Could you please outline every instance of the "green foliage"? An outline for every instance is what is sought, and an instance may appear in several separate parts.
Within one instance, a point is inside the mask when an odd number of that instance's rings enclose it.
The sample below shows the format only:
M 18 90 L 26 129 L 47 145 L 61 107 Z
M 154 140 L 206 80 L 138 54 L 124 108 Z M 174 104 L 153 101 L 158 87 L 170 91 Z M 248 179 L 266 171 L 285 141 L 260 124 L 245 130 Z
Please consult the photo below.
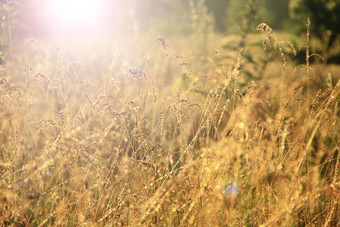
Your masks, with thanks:
M 186 34 L 191 32 L 191 20 L 189 12 L 190 11 L 190 7 L 187 1 L 175 0 L 171 1 L 167 0 L 161 0 L 157 1 L 151 0 L 146 0 L 144 1 L 135 1 L 132 6 L 133 8 L 131 13 L 133 13 L 140 29 L 145 30 L 151 30 L 157 28 L 158 31 L 164 33 L 162 34 L 186 33 Z
M 256 1 L 250 0 L 230 0 L 229 5 L 225 12 L 226 16 L 226 24 L 228 33 L 232 33 L 243 32 L 245 24 L 244 20 L 249 19 L 250 21 L 249 26 L 250 32 L 254 32 L 257 24 L 261 23 L 264 18 L 266 14 L 265 8 L 265 4 L 263 0 L 254 0 Z M 250 7 L 252 11 L 250 14 Z
M 226 26 L 227 18 L 226 11 L 229 6 L 230 2 L 230 0 L 207 0 L 206 3 L 207 7 L 212 14 L 213 14 L 215 22 L 215 29 L 220 32 L 225 32 L 226 30 Z
M 288 5 L 290 0 L 264 0 L 265 4 L 264 21 L 274 29 L 276 30 L 281 29 L 286 29 L 288 28 L 286 27 L 290 25 L 289 14 L 289 9 Z
M 215 29 L 220 32 L 233 31 L 239 31 L 245 14 L 246 14 L 246 8 L 249 2 L 248 0 L 211 0 L 206 2 L 208 9 L 213 13 L 215 20 Z M 289 0 L 257 0 L 256 3 L 256 7 L 257 15 L 255 19 L 254 24 L 263 22 L 264 21 L 268 24 L 275 29 L 279 29 L 286 28 L 286 26 L 289 22 L 289 10 L 288 8 Z
M 340 19 L 340 0 L 291 0 L 289 5 L 290 9 L 291 17 L 295 19 L 298 25 L 300 25 L 300 30 L 304 30 L 304 26 L 301 26 L 306 20 L 309 16 L 312 24 L 312 32 L 318 37 L 324 41 L 326 50 L 330 50 L 333 46 L 335 42 L 340 34 L 340 25 L 339 27 Z
M 231 1 L 230 12 L 241 12 L 238 16 L 235 16 L 239 22 L 234 22 L 237 27 L 232 29 L 232 33 L 237 34 L 240 38 L 230 41 L 223 47 L 229 51 L 235 52 L 236 51 L 238 55 L 233 56 L 237 56 L 239 64 L 234 67 L 239 67 L 243 74 L 242 78 L 237 83 L 244 94 L 245 88 L 249 85 L 251 81 L 256 81 L 261 79 L 264 70 L 269 59 L 255 57 L 253 52 L 250 51 L 251 47 L 253 50 L 255 46 L 260 47 L 263 45 L 258 42 L 256 43 L 248 41 L 250 35 L 254 32 L 257 25 L 256 23 L 264 16 L 263 11 L 262 12 L 263 7 L 259 7 L 265 2 L 262 1 L 250 0 L 243 2 L 244 4 L 243 6 L 240 1 Z M 230 19 L 231 21 L 235 18 L 231 17 Z M 238 11 L 236 11 L 238 7 Z
M 227 19 L 226 17 L 227 23 L 228 31 L 235 32 L 239 32 L 241 29 L 242 24 L 245 17 L 246 11 L 248 4 L 248 0 L 240 0 L 242 1 L 235 0 L 231 0 L 229 4 L 229 6 L 226 10 Z

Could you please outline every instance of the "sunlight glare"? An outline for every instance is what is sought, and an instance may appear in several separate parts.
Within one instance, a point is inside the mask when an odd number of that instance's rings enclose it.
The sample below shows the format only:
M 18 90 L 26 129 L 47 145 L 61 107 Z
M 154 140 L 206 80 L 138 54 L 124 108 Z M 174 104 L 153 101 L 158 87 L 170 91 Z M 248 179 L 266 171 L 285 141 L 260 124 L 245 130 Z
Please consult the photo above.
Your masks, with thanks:
M 86 27 L 90 25 L 96 25 L 99 21 L 101 17 L 104 13 L 105 5 L 103 0 L 50 0 L 49 8 L 55 23 L 68 27 L 74 28 L 81 27 Z

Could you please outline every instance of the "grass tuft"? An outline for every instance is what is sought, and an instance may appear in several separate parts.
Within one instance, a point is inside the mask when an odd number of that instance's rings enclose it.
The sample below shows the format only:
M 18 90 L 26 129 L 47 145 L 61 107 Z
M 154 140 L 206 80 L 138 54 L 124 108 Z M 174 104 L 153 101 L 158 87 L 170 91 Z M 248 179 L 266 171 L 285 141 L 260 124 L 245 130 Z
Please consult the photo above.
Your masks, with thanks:
M 235 54 L 235 61 L 231 62 L 226 49 L 210 51 L 206 36 L 204 52 L 194 51 L 179 54 L 169 41 L 160 37 L 134 51 L 128 45 L 110 49 L 106 42 L 96 47 L 97 51 L 89 53 L 87 47 L 72 54 L 29 39 L 1 68 L 0 96 L 0 224 L 4 226 L 113 225 L 144 226 L 238 226 L 300 226 L 304 225 L 323 226 L 337 226 L 340 222 L 339 198 L 340 192 L 339 177 L 339 115 L 340 82 L 338 71 L 324 68 L 324 64 L 310 63 L 309 33 L 310 23 L 308 19 L 306 39 L 306 65 L 296 65 L 293 60 L 297 49 L 289 42 L 282 42 L 268 25 L 260 24 L 257 29 L 266 33 L 263 44 L 264 50 L 254 47 L 257 58 L 273 57 L 265 63 L 257 80 L 250 80 L 245 71 L 247 63 L 244 52 L 252 46 L 247 44 Z M 241 36 L 241 42 L 248 42 L 246 36 Z

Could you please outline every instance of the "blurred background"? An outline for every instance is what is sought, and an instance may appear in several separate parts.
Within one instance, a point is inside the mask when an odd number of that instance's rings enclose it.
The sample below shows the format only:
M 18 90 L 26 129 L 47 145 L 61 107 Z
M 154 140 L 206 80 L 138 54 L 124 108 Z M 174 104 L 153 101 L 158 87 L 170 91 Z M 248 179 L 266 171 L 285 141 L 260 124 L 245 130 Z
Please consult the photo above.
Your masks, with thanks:
M 254 32 L 257 25 L 263 21 L 276 31 L 282 31 L 294 34 L 303 35 L 305 31 L 306 19 L 310 16 L 313 35 L 324 43 L 326 49 L 330 50 L 338 39 L 340 31 L 339 25 L 340 15 L 340 0 L 215 0 L 189 0 L 185 1 L 177 0 L 145 0 L 141 1 L 131 0 L 101 0 L 97 1 L 89 0 L 84 1 L 48 0 L 1 0 L 1 33 L 0 42 L 2 50 L 9 45 L 9 39 L 23 39 L 27 38 L 42 39 L 70 38 L 79 40 L 91 37 L 115 37 L 125 35 L 132 35 L 149 33 L 155 36 L 163 36 L 167 37 L 190 34 L 199 32 L 206 34 L 213 32 L 224 35 L 228 35 L 241 32 L 245 18 L 251 17 L 249 32 Z M 339 61 L 338 56 L 330 61 Z M 7 34 L 10 29 L 11 34 Z
M 310 16 L 313 23 L 321 29 L 339 32 L 338 24 L 339 20 L 339 0 L 275 0 L 277 1 L 265 0 L 250 1 L 248 0 L 189 0 L 185 1 L 175 0 L 145 0 L 141 1 L 131 0 L 104 0 L 94 1 L 88 0 L 84 1 L 30 0 L 19 0 L 15 1 L 1 0 L 2 9 L 1 10 L 2 14 L 10 13 L 11 9 L 15 8 L 15 15 L 18 28 L 18 32 L 28 35 L 41 36 L 49 35 L 66 29 L 69 33 L 72 30 L 100 29 L 113 32 L 125 32 L 135 26 L 142 30 L 148 30 L 157 28 L 161 32 L 189 32 L 193 20 L 204 19 L 195 17 L 195 12 L 198 16 L 203 13 L 210 19 L 214 30 L 223 33 L 236 31 L 240 25 L 243 17 L 246 12 L 249 2 L 255 3 L 256 17 L 254 23 L 265 22 L 275 29 L 284 29 L 290 31 L 298 31 L 298 29 L 304 29 L 304 23 L 306 16 Z M 70 12 L 72 10 L 75 16 L 86 7 L 89 7 L 86 20 L 76 23 L 71 19 Z M 194 11 L 195 5 L 202 9 L 205 8 L 206 12 Z M 6 21 L 2 17 L 2 24 Z M 138 21 L 138 25 L 134 24 Z

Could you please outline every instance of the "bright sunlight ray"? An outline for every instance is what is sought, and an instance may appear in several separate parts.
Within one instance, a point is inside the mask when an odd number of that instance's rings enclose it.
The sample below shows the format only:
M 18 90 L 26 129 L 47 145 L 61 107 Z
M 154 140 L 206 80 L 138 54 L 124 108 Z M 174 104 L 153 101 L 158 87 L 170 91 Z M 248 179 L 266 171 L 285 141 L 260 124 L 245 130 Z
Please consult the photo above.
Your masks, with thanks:
M 95 25 L 100 22 L 101 17 L 104 13 L 105 7 L 105 1 L 101 0 L 49 0 L 49 10 L 53 19 L 57 23 L 70 28 L 87 27 L 85 26 Z

